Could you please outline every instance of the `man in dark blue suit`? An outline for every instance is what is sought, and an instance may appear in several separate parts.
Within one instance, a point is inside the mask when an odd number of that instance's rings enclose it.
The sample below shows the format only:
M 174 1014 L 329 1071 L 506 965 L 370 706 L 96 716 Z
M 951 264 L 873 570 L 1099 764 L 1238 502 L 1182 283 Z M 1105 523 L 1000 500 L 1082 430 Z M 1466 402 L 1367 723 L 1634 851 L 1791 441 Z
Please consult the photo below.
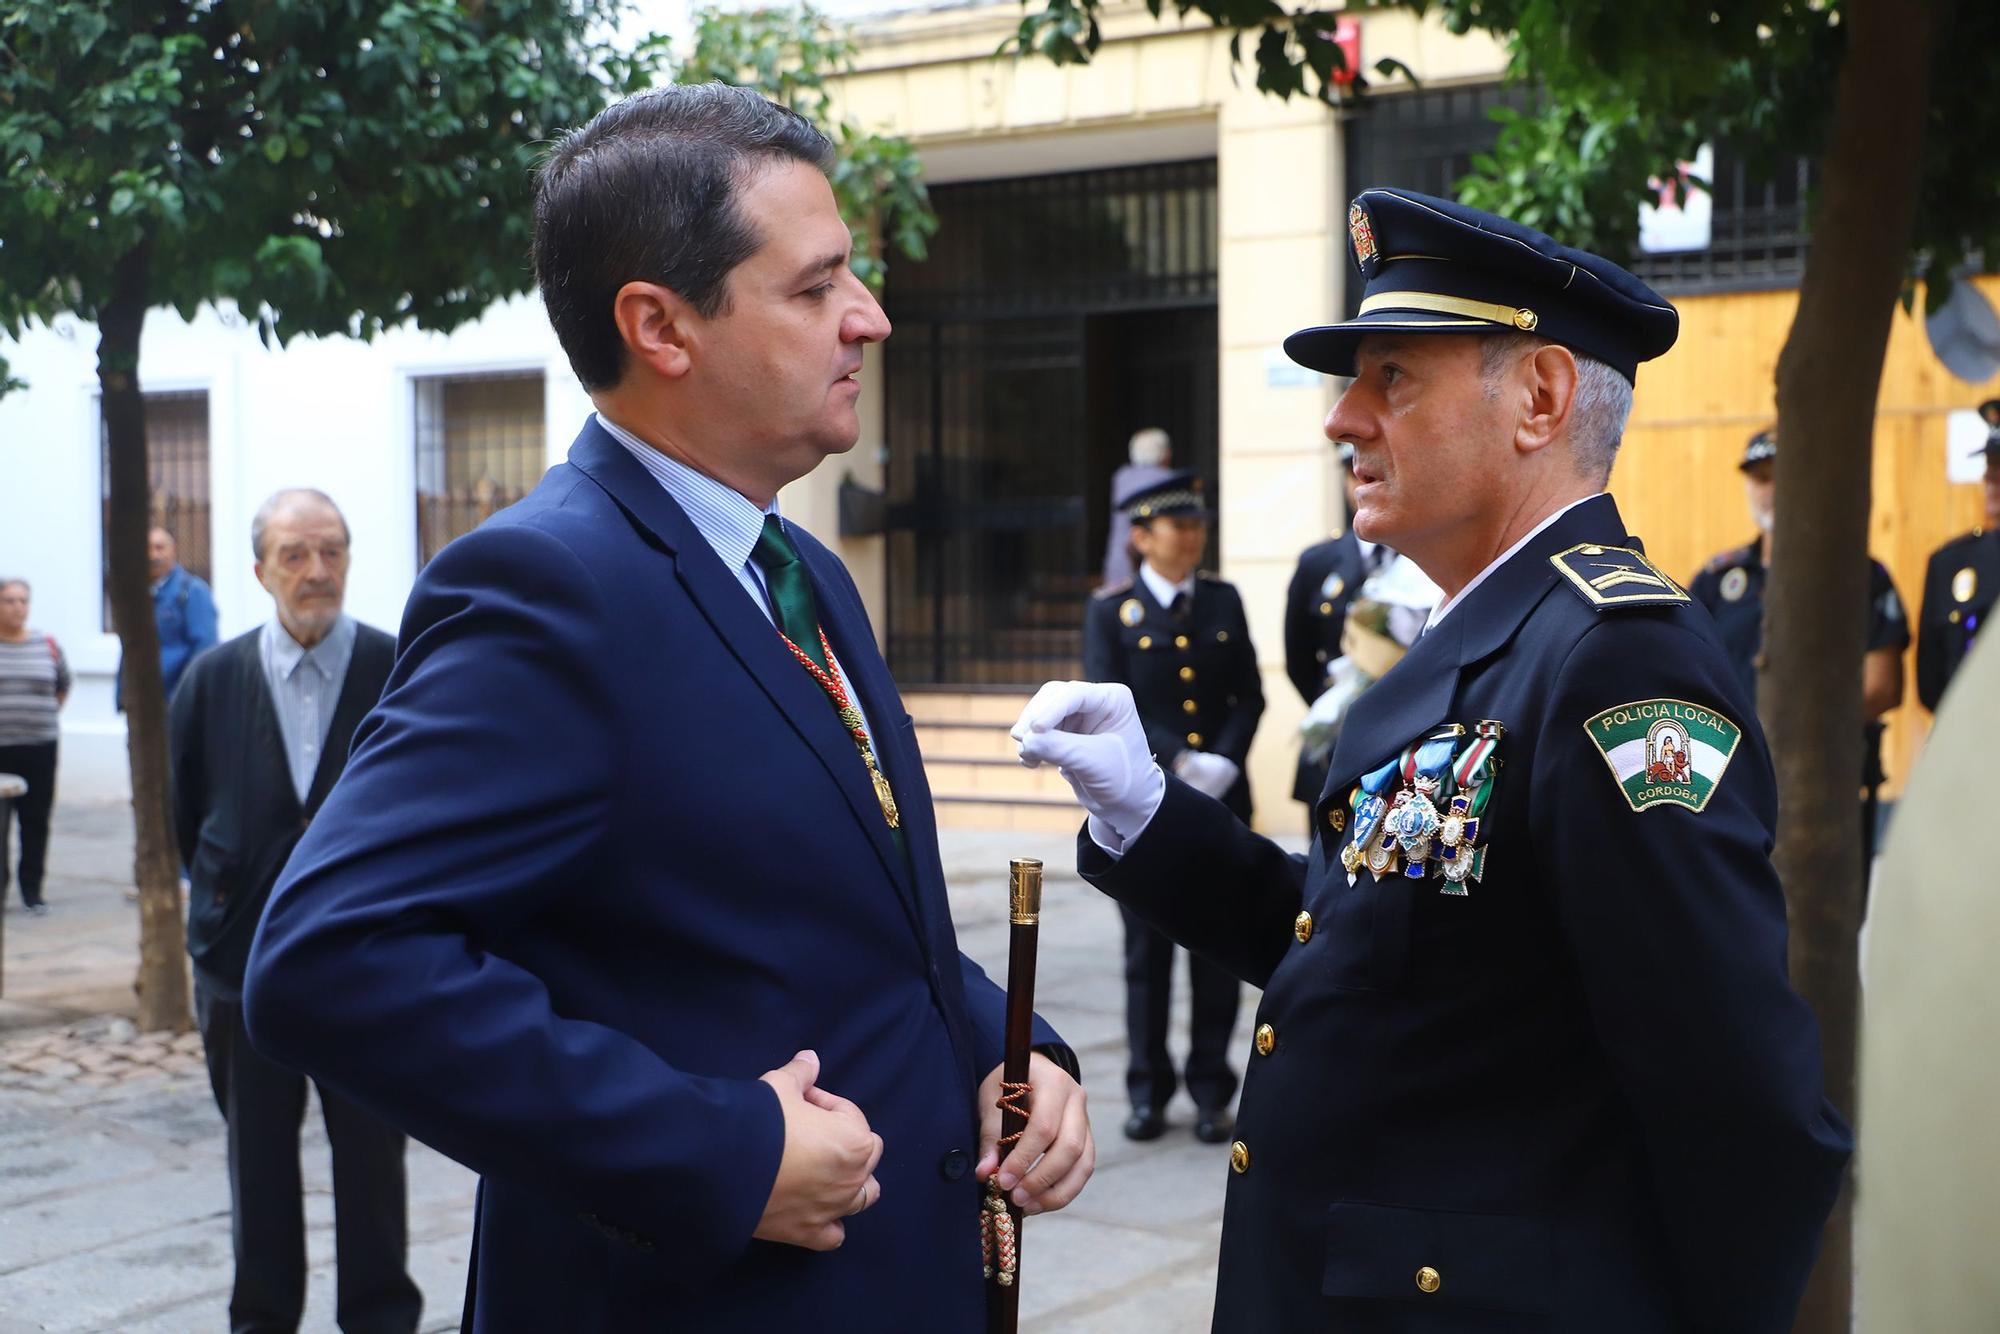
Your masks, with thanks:
M 1293 334 L 1286 351 L 1306 367 L 1353 378 L 1325 423 L 1328 436 L 1355 444 L 1356 534 L 1395 546 L 1446 592 L 1420 639 L 1361 699 L 1339 733 L 1308 856 L 1288 855 L 1149 760 L 1129 695 L 1121 687 L 1058 682 L 1043 688 L 1016 728 L 1025 761 L 1058 763 L 1092 814 L 1078 852 L 1084 874 L 1144 919 L 1264 990 L 1232 1148 L 1215 1317 L 1217 1331 L 1478 1334 L 1782 1334 L 1789 1329 L 1849 1155 L 1848 1127 L 1824 1096 L 1817 1024 L 1786 978 L 1786 906 L 1769 859 L 1778 795 L 1751 699 L 1703 610 L 1646 559 L 1604 490 L 1629 412 L 1636 368 L 1674 343 L 1677 312 L 1619 267 L 1492 215 L 1426 196 L 1370 189 L 1350 209 L 1350 246 L 1365 289 L 1357 320 Z
M 384 699 L 278 885 L 253 947 L 245 1000 L 252 1041 L 481 1173 L 466 1327 L 476 1331 L 847 1329 L 962 1332 L 984 1328 L 979 1181 L 993 1174 L 1031 1213 L 1067 1204 L 1090 1174 L 1094 1152 L 1072 1055 L 1045 1026 L 1036 1034 L 1034 1117 L 1003 1163 L 995 1149 L 1004 996 L 955 945 L 921 757 L 850 577 L 833 554 L 777 515 L 777 490 L 855 443 L 862 348 L 890 332 L 878 304 L 849 269 L 850 238 L 825 180 L 832 149 L 805 120 L 738 88 L 659 89 L 616 105 L 556 146 L 539 179 L 534 260 L 552 325 L 599 411 L 532 495 L 437 555 L 414 588 Z

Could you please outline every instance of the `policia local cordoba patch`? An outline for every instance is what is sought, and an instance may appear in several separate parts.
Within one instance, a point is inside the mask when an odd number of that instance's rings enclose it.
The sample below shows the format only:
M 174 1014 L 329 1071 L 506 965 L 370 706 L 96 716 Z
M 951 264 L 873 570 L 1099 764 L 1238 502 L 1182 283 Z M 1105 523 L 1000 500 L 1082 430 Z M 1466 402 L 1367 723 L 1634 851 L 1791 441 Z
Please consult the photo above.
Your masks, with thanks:
M 1591 741 L 1603 755 L 1633 811 L 1642 811 L 1656 805 L 1673 804 L 1698 812 L 1704 809 L 1741 739 L 1741 728 L 1713 710 L 1676 699 L 1649 699 L 1622 704 L 1590 718 L 1584 726 Z

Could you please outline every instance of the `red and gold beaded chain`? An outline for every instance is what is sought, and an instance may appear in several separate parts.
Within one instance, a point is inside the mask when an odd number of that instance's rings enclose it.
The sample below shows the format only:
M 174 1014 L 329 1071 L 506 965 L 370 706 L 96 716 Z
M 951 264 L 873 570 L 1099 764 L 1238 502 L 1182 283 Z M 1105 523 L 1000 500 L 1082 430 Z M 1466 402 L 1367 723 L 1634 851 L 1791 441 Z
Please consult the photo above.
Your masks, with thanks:
M 862 715 L 853 702 L 839 673 L 838 664 L 823 627 L 819 627 L 819 638 L 829 669 L 823 669 L 780 628 L 780 637 L 795 657 L 827 694 L 835 706 L 842 723 L 850 732 L 869 775 L 886 821 L 891 829 L 900 829 L 900 814 L 891 788 L 877 761 Z

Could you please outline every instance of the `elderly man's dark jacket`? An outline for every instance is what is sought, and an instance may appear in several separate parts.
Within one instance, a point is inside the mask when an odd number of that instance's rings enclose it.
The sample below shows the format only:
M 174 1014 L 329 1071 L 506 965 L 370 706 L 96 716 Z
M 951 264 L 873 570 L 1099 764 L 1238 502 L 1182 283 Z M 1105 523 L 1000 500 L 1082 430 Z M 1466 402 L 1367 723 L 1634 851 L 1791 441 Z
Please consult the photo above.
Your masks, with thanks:
M 229 1000 L 239 996 L 252 937 L 271 889 L 298 840 L 342 772 L 356 728 L 379 699 L 394 659 L 394 638 L 380 631 L 357 623 L 353 654 L 306 801 L 297 798 L 260 651 L 261 626 L 224 643 L 195 660 L 175 693 L 170 714 L 171 775 L 177 840 L 190 883 L 188 943 L 196 973 L 215 994 Z
M 1355 1334 L 1540 1331 L 1556 1334 L 1781 1334 L 1789 1328 L 1851 1148 L 1847 1127 L 1824 1097 L 1817 1024 L 1786 978 L 1786 908 L 1769 858 L 1778 794 L 1751 698 L 1724 655 L 1708 615 L 1636 555 L 1611 500 L 1575 506 L 1488 576 L 1369 692 L 1338 740 L 1309 858 L 1289 856 L 1174 779 L 1162 807 L 1118 862 L 1083 836 L 1084 874 L 1183 943 L 1265 989 L 1244 1088 L 1223 1228 L 1215 1329 L 1269 1334 L 1336 1329 Z M 1478 830 L 1454 846 L 1476 857 L 1477 878 L 1445 878 L 1442 832 L 1421 875 L 1345 867 L 1340 853 L 1367 821 L 1356 788 L 1394 796 L 1423 773 L 1424 742 L 1442 737 L 1455 755 L 1437 805 L 1478 787 L 1458 780 L 1482 724 L 1496 738 Z

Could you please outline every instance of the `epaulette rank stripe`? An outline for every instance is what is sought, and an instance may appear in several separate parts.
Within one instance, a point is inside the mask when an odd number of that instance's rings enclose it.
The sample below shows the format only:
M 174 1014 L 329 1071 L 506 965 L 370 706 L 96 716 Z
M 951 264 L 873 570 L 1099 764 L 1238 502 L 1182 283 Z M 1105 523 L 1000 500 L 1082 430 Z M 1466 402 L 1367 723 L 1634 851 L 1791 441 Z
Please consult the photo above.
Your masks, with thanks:
M 1599 609 L 1632 606 L 1659 606 L 1684 604 L 1691 600 L 1677 583 L 1636 550 L 1582 543 L 1550 557 L 1551 562 L 1573 588 L 1591 606 Z

